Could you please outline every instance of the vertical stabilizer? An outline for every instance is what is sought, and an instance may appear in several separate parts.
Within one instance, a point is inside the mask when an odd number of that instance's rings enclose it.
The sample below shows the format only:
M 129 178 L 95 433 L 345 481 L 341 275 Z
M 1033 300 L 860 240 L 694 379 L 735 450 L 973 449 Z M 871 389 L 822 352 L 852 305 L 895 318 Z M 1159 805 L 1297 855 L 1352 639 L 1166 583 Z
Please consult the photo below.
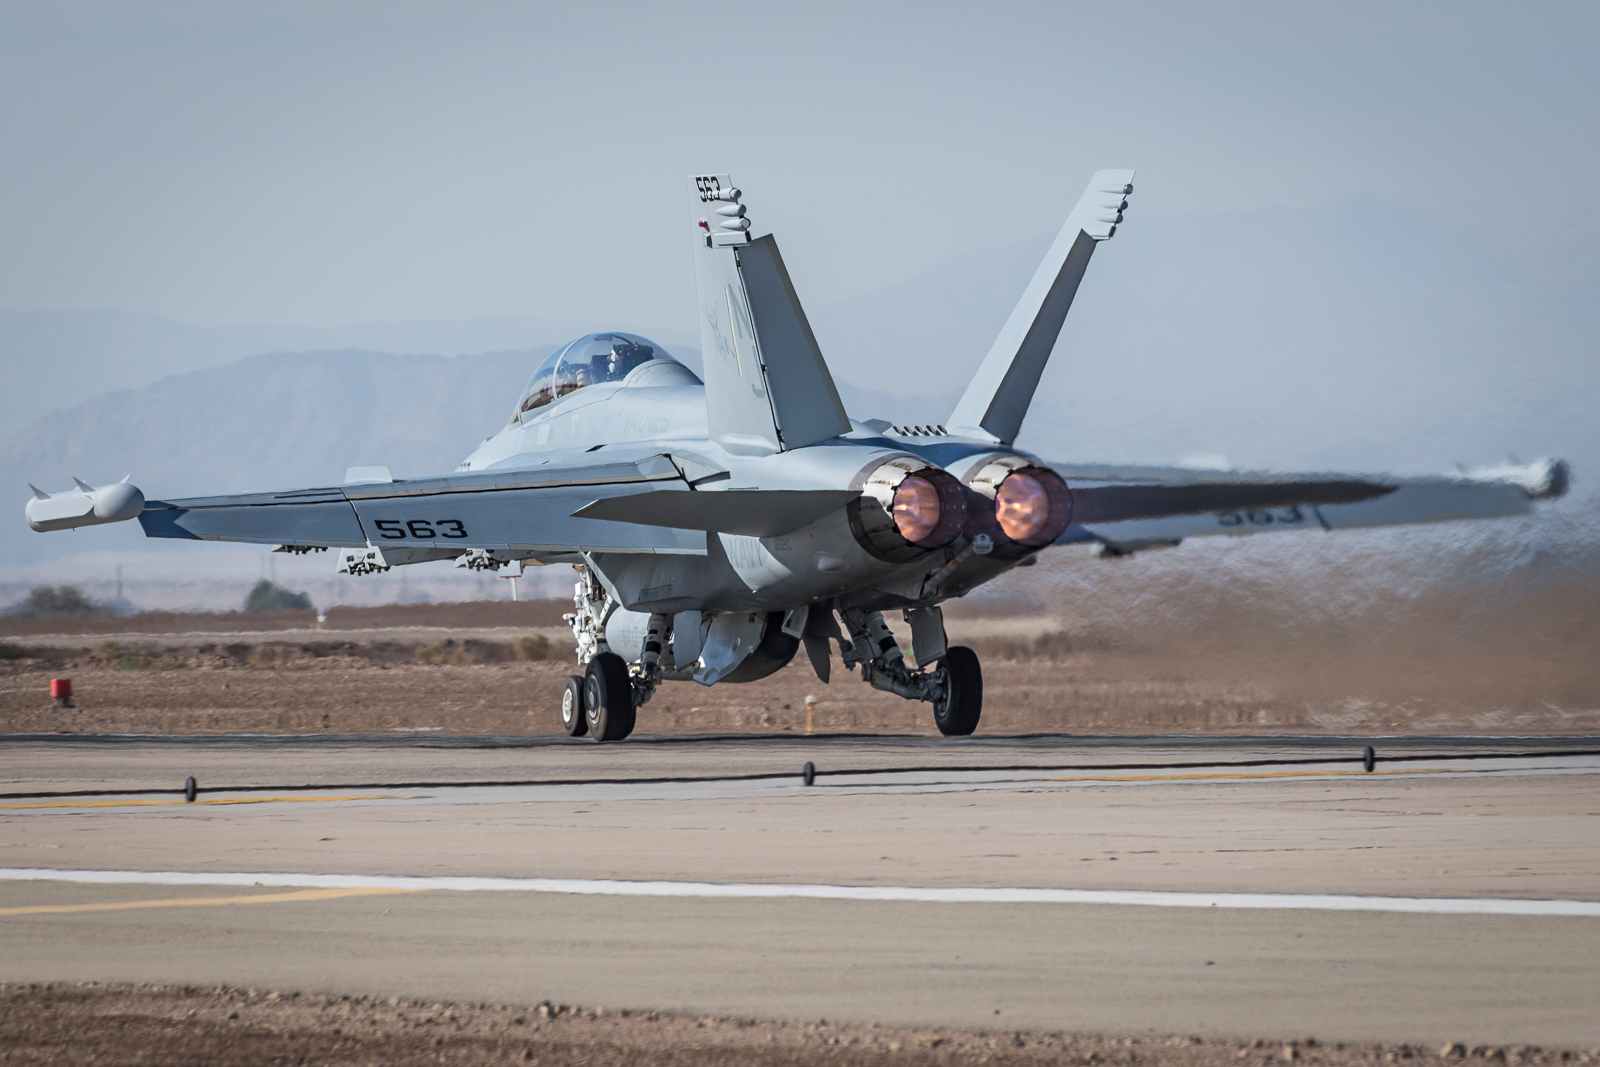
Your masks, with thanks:
M 1126 197 L 1132 193 L 1133 170 L 1107 170 L 1096 172 L 947 422 L 951 431 L 984 436 L 1009 445 L 1018 433 L 1096 244 L 1113 236 L 1127 206 Z
M 754 327 L 758 352 L 767 381 L 781 443 L 785 449 L 797 448 L 850 432 L 851 425 L 780 254 L 775 238 L 769 234 L 735 250 Z
M 761 455 L 801 447 L 848 432 L 851 426 L 772 236 L 752 240 L 741 194 L 726 175 L 690 177 L 691 219 L 695 235 L 695 257 L 708 421 L 710 436 L 730 452 Z

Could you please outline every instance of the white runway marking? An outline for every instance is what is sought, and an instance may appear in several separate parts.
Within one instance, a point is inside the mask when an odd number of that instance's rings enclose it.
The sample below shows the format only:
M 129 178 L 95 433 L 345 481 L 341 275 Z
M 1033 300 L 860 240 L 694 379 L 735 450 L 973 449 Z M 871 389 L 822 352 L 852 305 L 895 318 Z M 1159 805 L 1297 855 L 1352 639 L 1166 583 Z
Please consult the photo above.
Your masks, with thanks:
M 35 868 L 0 868 L 0 881 L 62 881 L 91 884 L 302 887 L 336 889 L 387 889 L 525 892 L 627 896 L 711 898 L 783 898 L 950 903 L 1010 903 L 1097 904 L 1168 907 L 1398 912 L 1430 914 L 1600 917 L 1600 901 L 1481 898 L 1432 898 L 1305 894 L 1211 893 L 1017 888 L 868 886 L 518 878 L 66 870 Z

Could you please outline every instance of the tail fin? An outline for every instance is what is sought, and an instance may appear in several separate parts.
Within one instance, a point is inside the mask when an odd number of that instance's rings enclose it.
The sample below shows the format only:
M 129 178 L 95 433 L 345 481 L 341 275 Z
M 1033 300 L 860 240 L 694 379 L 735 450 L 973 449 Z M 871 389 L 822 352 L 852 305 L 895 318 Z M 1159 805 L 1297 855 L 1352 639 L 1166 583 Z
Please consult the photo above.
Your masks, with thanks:
M 1096 172 L 947 422 L 952 432 L 974 433 L 1010 444 L 1018 433 L 1096 244 L 1112 237 L 1127 205 L 1125 197 L 1131 193 L 1134 170 L 1107 170 Z
M 712 438 L 733 453 L 762 454 L 797 448 L 849 432 L 851 426 L 772 235 L 752 240 L 741 194 L 726 175 L 690 177 L 691 222 L 695 233 L 695 261 L 709 430 Z

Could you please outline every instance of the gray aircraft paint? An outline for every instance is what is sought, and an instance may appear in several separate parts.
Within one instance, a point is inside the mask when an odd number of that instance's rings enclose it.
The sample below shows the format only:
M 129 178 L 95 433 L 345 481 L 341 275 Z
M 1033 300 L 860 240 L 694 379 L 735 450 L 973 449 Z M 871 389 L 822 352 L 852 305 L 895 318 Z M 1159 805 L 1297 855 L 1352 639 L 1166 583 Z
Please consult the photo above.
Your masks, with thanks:
M 745 287 L 748 309 L 755 326 L 756 348 L 765 374 L 780 439 L 785 449 L 797 449 L 850 432 L 851 426 L 830 373 L 796 293 L 773 236 L 767 235 L 744 247 L 732 249 Z

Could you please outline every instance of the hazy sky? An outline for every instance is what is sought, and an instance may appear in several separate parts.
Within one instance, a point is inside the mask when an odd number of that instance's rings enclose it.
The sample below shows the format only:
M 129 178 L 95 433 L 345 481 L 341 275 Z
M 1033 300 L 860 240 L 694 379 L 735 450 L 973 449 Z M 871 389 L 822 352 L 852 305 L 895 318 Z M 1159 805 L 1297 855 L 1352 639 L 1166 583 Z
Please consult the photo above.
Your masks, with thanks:
M 1505 449 L 1574 458 L 1582 492 L 1600 457 L 1592 397 L 1600 387 L 1600 181 L 1600 3 L 1366 3 L 730 4 L 109 2 L 0 0 L 0 311 L 125 311 L 204 326 L 256 323 L 279 328 L 472 319 L 610 324 L 672 338 L 696 329 L 684 176 L 713 169 L 734 174 L 759 232 L 774 231 L 837 375 L 881 392 L 950 393 L 967 377 L 1043 248 L 1096 168 L 1138 168 L 1131 221 L 1092 266 L 1024 442 L 1061 459 L 1173 461 L 1193 452 L 1259 465 L 1422 471 L 1497 461 Z M 15 424 L 112 387 L 148 386 L 165 373 L 236 358 L 258 334 L 276 345 L 458 351 L 440 336 L 482 337 L 484 328 L 340 333 L 219 331 L 237 344 L 162 342 L 170 322 L 87 349 L 94 321 L 16 315 L 0 325 L 0 362 Z M 8 473 L 17 507 L 5 536 L 35 538 L 19 524 L 24 480 L 98 474 L 39 464 Z M 128 525 L 73 538 L 73 552 L 99 544 L 148 549 Z M 94 565 L 62 564 L 55 580 L 113 574 L 109 557 Z M 281 486 L 272 457 L 257 455 L 263 488 Z M 558 341 L 496 334 L 493 348 Z M 175 568 L 212 551 L 169 552 Z M 141 437 L 185 428 L 164 419 Z
M 112 308 L 205 323 L 308 325 L 503 314 L 691 328 L 693 283 L 685 231 L 683 175 L 712 168 L 735 174 L 758 228 L 776 230 L 808 304 L 842 300 L 914 276 L 941 261 L 1052 232 L 1094 168 L 1137 166 L 1140 217 L 1310 206 L 1361 194 L 1486 233 L 1511 256 L 1542 256 L 1593 234 L 1599 223 L 1600 4 L 1428 4 L 742 4 L 72 3 L 0 3 L 0 307 L 16 310 Z

